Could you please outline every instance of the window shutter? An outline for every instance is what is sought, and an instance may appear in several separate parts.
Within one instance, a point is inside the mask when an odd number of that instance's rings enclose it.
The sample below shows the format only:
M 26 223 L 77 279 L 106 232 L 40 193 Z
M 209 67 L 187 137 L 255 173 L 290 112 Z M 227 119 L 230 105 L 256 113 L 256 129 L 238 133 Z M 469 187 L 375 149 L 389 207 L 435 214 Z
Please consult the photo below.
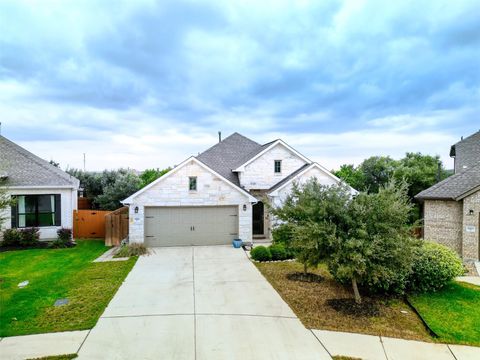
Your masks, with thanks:
M 62 224 L 61 213 L 61 195 L 59 194 L 55 194 L 55 226 L 61 226 Z
M 17 209 L 16 196 L 12 196 L 13 203 L 11 205 L 11 228 L 17 228 Z

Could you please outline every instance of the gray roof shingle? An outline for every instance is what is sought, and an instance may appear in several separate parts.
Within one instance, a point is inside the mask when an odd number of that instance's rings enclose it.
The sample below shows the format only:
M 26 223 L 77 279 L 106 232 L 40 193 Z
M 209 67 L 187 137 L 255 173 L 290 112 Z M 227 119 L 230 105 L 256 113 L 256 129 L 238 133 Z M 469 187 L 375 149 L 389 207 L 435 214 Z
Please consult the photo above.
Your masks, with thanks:
M 475 189 L 480 187 L 480 164 L 465 170 L 457 173 L 421 192 L 414 197 L 420 200 L 431 199 L 458 200 L 462 198 L 462 196 Z
M 196 157 L 200 161 L 234 184 L 240 186 L 237 173 L 232 171 L 252 157 L 262 151 L 265 147 L 246 137 L 238 133 L 234 133 L 222 141 L 211 147 Z
M 71 186 L 78 189 L 79 184 L 79 180 L 28 151 L 4 137 L 0 135 L 0 174 L 6 176 L 7 186 Z
M 455 157 L 455 172 L 459 172 L 471 167 L 475 166 L 480 164 L 480 131 L 479 131 L 463 139 L 452 146 L 450 152 L 450 156 Z

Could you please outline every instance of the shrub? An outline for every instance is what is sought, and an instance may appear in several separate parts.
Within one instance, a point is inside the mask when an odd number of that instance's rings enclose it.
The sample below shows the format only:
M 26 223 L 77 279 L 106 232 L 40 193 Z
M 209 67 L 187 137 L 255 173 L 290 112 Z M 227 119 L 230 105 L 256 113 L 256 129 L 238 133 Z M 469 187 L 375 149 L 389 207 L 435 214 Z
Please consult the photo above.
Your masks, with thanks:
M 269 249 L 264 246 L 256 246 L 258 247 L 254 247 L 251 251 L 251 256 L 254 260 L 259 261 L 270 261 L 272 258 L 272 254 L 271 254 Z
M 58 230 L 57 231 L 57 239 L 50 244 L 51 249 L 52 248 L 63 248 L 72 247 L 76 244 L 72 241 L 72 230 L 68 228 L 62 228 Z
M 124 257 L 128 257 L 144 255 L 148 255 L 149 251 L 147 247 L 143 244 L 139 243 L 131 243 L 133 244 L 128 244 L 121 246 L 121 247 L 114 257 L 117 258 Z
M 72 239 L 72 229 L 68 228 L 63 228 L 63 227 L 57 230 L 57 238 L 58 240 L 67 241 L 71 241 Z
M 32 228 L 24 228 L 20 230 L 19 230 L 21 234 L 20 243 L 21 246 L 33 246 L 39 243 L 39 229 L 34 227 L 30 227 Z
M 282 244 L 274 244 L 269 247 L 269 250 L 271 254 L 272 260 L 284 260 L 288 258 L 288 256 L 287 252 L 285 248 Z
M 275 244 L 281 244 L 288 248 L 291 244 L 293 236 L 293 230 L 292 226 L 286 223 L 282 223 L 284 224 L 279 225 L 272 230 L 272 236 L 274 245 Z
M 12 229 L 6 229 L 3 233 L 3 239 L 1 245 L 4 246 L 16 246 L 20 245 L 21 241 L 21 234 L 19 230 L 14 228 Z
M 412 272 L 408 280 L 408 284 L 409 290 L 416 292 L 432 292 L 440 289 L 457 276 L 462 275 L 464 271 L 462 261 L 454 251 L 442 245 L 435 243 L 425 241 L 422 245 L 416 249 L 414 256 Z

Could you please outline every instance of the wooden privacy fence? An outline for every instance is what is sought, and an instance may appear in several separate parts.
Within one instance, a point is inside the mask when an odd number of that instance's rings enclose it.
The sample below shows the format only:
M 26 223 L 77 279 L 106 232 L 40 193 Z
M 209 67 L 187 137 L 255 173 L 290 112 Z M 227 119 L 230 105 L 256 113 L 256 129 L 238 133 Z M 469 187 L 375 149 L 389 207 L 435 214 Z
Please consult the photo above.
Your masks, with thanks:
M 128 207 L 123 207 L 105 215 L 105 245 L 110 246 L 115 246 L 120 245 L 121 241 L 127 237 L 129 232 L 129 214 Z
M 105 215 L 111 212 L 110 211 L 94 210 L 73 210 L 73 234 L 74 238 L 105 238 Z

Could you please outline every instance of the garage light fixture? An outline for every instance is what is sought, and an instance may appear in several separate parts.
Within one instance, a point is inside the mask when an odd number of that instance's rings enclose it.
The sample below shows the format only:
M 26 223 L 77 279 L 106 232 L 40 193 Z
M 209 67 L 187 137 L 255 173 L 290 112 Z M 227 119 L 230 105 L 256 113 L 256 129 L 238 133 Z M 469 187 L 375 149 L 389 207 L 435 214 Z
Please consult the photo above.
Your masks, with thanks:
M 137 205 L 134 210 L 135 214 L 138 214 L 139 209 Z
M 468 215 L 474 215 L 474 210 L 472 209 L 470 209 Z

